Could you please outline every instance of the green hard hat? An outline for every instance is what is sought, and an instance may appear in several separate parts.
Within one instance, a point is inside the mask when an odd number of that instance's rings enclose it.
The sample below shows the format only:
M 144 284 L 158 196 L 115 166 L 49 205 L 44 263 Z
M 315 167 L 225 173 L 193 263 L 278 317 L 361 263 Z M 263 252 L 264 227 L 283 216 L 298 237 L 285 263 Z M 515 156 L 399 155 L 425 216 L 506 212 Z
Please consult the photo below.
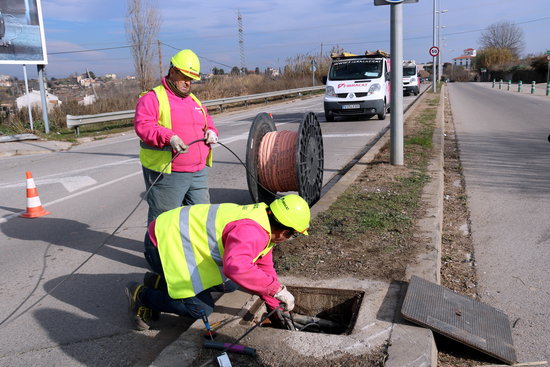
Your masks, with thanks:
M 273 201 L 269 206 L 273 214 L 278 221 L 285 226 L 289 227 L 302 234 L 308 235 L 307 230 L 309 228 L 310 216 L 310 209 L 306 201 L 298 195 L 294 194 L 289 194 Z

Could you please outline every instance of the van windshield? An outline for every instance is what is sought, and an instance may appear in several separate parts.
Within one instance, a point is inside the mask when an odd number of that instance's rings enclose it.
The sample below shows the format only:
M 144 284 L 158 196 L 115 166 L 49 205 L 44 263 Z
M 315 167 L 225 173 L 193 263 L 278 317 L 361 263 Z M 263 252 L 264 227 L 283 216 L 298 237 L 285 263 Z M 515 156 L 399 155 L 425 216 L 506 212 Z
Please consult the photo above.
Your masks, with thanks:
M 416 67 L 404 67 L 403 70 L 403 76 L 415 76 L 416 74 Z
M 329 75 L 329 79 L 334 80 L 348 80 L 357 79 L 376 78 L 380 78 L 382 74 L 382 59 L 351 59 L 349 60 L 339 60 L 332 63 Z

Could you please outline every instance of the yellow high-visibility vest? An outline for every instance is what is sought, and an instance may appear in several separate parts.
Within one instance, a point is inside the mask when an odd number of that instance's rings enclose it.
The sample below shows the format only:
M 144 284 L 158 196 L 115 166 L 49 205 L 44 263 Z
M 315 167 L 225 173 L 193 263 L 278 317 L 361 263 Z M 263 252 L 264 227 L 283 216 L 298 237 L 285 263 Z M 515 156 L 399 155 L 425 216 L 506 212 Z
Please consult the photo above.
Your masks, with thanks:
M 168 146 L 161 148 L 153 147 L 140 140 L 140 161 L 143 166 L 153 171 L 160 172 L 166 167 L 164 173 L 171 174 L 172 147 Z M 159 117 L 158 124 L 171 130 L 171 117 L 170 106 L 167 93 L 165 88 L 162 84 L 152 89 L 156 94 L 159 104 Z M 194 94 L 190 93 L 191 98 L 199 105 L 205 120 L 205 126 L 203 130 L 206 131 L 208 124 L 206 112 L 202 104 Z M 212 167 L 212 149 L 211 147 L 205 164 Z M 142 95 L 146 93 L 145 91 Z
M 264 249 L 260 253 L 255 255 L 254 262 L 271 251 L 273 244 L 271 240 L 271 228 L 266 210 L 268 204 L 262 203 L 243 205 L 226 203 L 224 204 L 200 204 L 181 207 L 167 211 L 157 217 L 155 227 L 155 234 L 157 241 L 159 253 L 170 297 L 176 299 L 192 297 L 207 289 L 223 283 L 227 278 L 222 273 L 224 248 L 222 241 L 223 229 L 232 221 L 243 219 L 250 219 L 260 224 L 267 233 L 269 238 Z

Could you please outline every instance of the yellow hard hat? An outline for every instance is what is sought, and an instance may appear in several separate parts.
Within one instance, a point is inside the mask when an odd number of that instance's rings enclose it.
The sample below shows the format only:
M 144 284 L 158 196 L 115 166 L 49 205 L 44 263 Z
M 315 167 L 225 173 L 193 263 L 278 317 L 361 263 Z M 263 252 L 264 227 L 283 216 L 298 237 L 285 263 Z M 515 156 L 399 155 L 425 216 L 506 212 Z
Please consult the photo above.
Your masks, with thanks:
M 307 230 L 309 228 L 310 216 L 310 209 L 306 201 L 298 195 L 294 194 L 289 194 L 275 200 L 270 204 L 270 208 L 273 214 L 278 221 L 285 226 L 292 228 L 296 231 L 305 235 L 308 235 Z
M 177 69 L 185 75 L 195 80 L 200 80 L 200 62 L 198 56 L 192 51 L 188 49 L 180 51 L 173 56 L 170 61 L 172 66 Z

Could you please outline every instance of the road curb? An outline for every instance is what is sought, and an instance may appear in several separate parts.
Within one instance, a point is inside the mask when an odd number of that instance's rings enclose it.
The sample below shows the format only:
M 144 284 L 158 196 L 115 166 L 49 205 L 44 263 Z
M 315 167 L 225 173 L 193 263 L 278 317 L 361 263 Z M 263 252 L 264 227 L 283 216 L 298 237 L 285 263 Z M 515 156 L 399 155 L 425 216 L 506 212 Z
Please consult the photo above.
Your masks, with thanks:
M 428 172 L 430 180 L 423 189 L 422 200 L 426 205 L 426 217 L 420 220 L 417 224 L 428 239 L 429 250 L 419 255 L 416 262 L 408 266 L 406 270 L 406 278 L 409 279 L 415 275 L 440 285 L 441 251 L 442 232 L 443 224 L 444 167 L 444 129 L 445 89 L 441 87 L 439 104 L 436 117 L 436 125 L 432 139 L 434 154 L 428 167 Z M 393 330 L 390 339 L 388 351 L 388 359 L 385 366 L 394 367 L 437 366 L 437 350 L 432 330 L 417 326 L 403 319 L 397 311 Z M 401 301 L 404 297 L 407 287 L 403 287 Z

